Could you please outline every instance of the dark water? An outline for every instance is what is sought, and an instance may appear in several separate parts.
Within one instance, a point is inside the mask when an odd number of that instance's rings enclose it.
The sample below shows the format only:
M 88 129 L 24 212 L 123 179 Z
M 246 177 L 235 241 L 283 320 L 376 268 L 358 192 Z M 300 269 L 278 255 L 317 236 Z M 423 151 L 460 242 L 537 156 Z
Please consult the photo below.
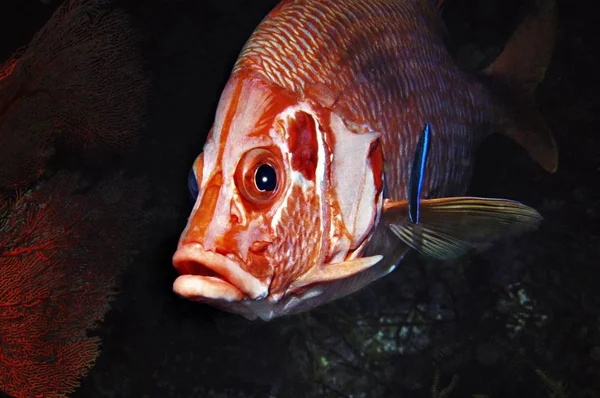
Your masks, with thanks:
M 412 255 L 397 271 L 353 296 L 302 315 L 265 322 L 252 322 L 177 298 L 170 289 L 176 274 L 171 265 L 171 257 L 191 206 L 187 192 L 187 172 L 204 141 L 221 91 L 241 47 L 253 29 L 277 1 L 209 0 L 158 0 L 138 1 L 120 0 L 144 38 L 144 57 L 153 79 L 149 113 L 140 146 L 118 165 L 148 179 L 152 199 L 147 211 L 161 222 L 151 223 L 148 243 L 125 275 L 105 321 L 93 334 L 102 337 L 102 353 L 73 397 L 441 397 L 446 386 L 454 387 L 450 397 L 600 397 L 600 388 L 600 110 L 598 73 L 600 38 L 595 1 L 558 1 L 559 31 L 555 55 L 536 97 L 557 139 L 560 156 L 558 173 L 551 175 L 539 169 L 520 148 L 502 137 L 493 137 L 481 148 L 471 193 L 482 196 L 504 197 L 523 201 L 541 212 L 546 220 L 537 232 L 495 246 L 491 251 L 442 264 Z M 460 60 L 467 66 L 480 67 L 494 57 L 533 2 L 512 0 L 448 0 L 444 15 Z M 17 47 L 25 44 L 49 17 L 57 4 L 45 5 L 33 0 L 4 0 L 11 5 L 0 14 L 0 54 L 4 59 Z

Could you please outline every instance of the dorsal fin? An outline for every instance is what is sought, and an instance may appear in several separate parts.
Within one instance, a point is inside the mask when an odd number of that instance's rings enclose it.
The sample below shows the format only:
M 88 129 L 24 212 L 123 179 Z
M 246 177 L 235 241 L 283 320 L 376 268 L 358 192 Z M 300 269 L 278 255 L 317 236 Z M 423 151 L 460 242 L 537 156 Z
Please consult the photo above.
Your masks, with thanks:
M 556 171 L 558 163 L 558 155 L 555 141 L 550 130 L 543 117 L 536 107 L 534 97 L 535 90 L 543 79 L 553 51 L 555 38 L 556 13 L 554 0 L 548 0 L 541 7 L 538 13 L 527 18 L 515 31 L 500 56 L 482 72 L 492 77 L 502 85 L 503 97 L 509 100 L 509 108 L 504 117 L 507 121 L 503 122 L 503 133 L 523 147 L 535 161 L 548 171 L 552 172 Z
M 494 62 L 484 69 L 485 74 L 499 77 L 513 85 L 518 86 L 528 95 L 532 95 L 545 76 L 546 70 L 553 52 L 555 37 L 556 13 L 554 0 L 547 0 L 535 14 L 528 17 L 519 25 L 505 46 L 503 51 Z

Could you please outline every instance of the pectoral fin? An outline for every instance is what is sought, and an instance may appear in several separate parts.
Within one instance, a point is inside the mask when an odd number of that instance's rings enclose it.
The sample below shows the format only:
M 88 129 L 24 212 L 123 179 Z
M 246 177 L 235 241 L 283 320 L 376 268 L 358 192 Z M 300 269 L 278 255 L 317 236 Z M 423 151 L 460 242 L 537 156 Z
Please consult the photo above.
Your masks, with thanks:
M 420 219 L 418 224 L 414 224 L 409 221 L 408 201 L 385 201 L 382 220 L 398 238 L 408 245 L 426 255 L 439 259 L 448 259 L 460 256 L 472 248 L 483 248 L 495 240 L 505 236 L 518 234 L 535 228 L 540 224 L 542 217 L 536 210 L 518 202 L 509 200 L 471 197 L 452 197 L 424 200 L 420 200 Z
M 375 256 L 360 258 L 342 262 L 330 264 L 325 264 L 321 267 L 315 268 L 299 278 L 290 286 L 289 291 L 293 291 L 314 283 L 324 283 L 349 277 L 371 267 L 380 261 L 383 257 L 380 255 L 375 255 Z

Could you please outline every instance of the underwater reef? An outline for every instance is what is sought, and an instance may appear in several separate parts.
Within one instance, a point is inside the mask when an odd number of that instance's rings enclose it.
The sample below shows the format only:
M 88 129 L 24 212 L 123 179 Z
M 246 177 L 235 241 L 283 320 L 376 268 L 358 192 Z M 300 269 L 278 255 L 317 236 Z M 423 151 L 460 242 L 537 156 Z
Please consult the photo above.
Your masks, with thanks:
M 121 80 L 125 91 L 104 97 L 106 91 L 97 91 L 106 104 L 119 104 L 104 125 L 84 139 L 79 118 L 53 118 L 53 111 L 64 115 L 101 115 L 95 102 L 77 101 L 47 108 L 48 98 L 39 97 L 41 124 L 33 125 L 24 118 L 3 125 L 4 108 L 39 115 L 24 106 L 28 103 L 6 108 L 0 99 L 0 142 L 19 130 L 45 139 L 44 149 L 28 142 L 14 143 L 19 159 L 33 166 L 0 168 L 6 201 L 0 206 L 1 253 L 17 253 L 37 241 L 68 249 L 24 254 L 36 261 L 0 257 L 0 390 L 17 397 L 35 366 L 58 364 L 52 361 L 59 354 L 72 363 L 55 372 L 57 382 L 51 386 L 67 393 L 77 387 L 69 397 L 600 397 L 600 101 L 597 94 L 600 37 L 592 0 L 558 1 L 558 32 L 554 56 L 535 98 L 559 145 L 559 168 L 555 174 L 546 173 L 505 136 L 492 136 L 479 149 L 470 195 L 513 198 L 539 210 L 544 219 L 539 229 L 515 239 L 506 239 L 485 252 L 473 253 L 445 263 L 410 254 L 392 274 L 374 283 L 360 292 L 300 315 L 267 322 L 252 321 L 180 298 L 171 291 L 177 274 L 170 261 L 192 205 L 187 187 L 189 169 L 213 123 L 215 107 L 238 53 L 254 28 L 278 1 L 114 0 L 109 9 L 126 16 L 127 26 L 136 32 L 136 49 L 142 61 L 128 76 L 140 85 Z M 513 30 L 535 5 L 535 0 L 446 0 L 443 16 L 449 31 L 451 49 L 465 69 L 482 69 L 500 53 Z M 20 65 L 11 58 L 17 48 L 25 46 L 60 6 L 60 1 L 9 0 L 16 5 L 0 17 L 21 21 L 20 30 L 11 34 L 2 22 L 3 76 Z M 47 227 L 40 236 L 23 232 L 31 228 L 33 211 Z M 25 344 L 13 332 L 15 319 L 31 330 Z M 27 306 L 50 298 L 44 286 L 61 286 L 42 313 L 40 306 Z M 38 267 L 56 267 L 66 277 L 42 277 Z M 111 139 L 111 124 L 132 132 Z M 80 64 L 91 71 L 102 59 L 93 57 Z M 77 356 L 60 347 L 84 347 Z M 48 83 L 73 75 L 50 75 Z M 102 126 L 102 119 L 89 119 L 93 126 Z M 70 110 L 81 102 L 83 114 Z M 128 122 L 118 115 L 134 115 Z M 47 84 L 38 86 L 42 90 L 51 91 Z

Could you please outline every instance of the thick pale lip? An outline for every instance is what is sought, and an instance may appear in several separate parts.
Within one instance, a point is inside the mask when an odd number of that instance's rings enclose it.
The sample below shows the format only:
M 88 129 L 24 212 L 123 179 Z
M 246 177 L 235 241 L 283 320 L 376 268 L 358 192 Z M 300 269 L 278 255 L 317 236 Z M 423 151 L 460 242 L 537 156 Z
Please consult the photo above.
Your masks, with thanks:
M 268 286 L 242 268 L 238 262 L 226 256 L 213 252 L 204 250 L 200 243 L 188 243 L 179 247 L 173 257 L 173 265 L 181 275 L 174 281 L 173 290 L 178 294 L 189 299 L 223 299 L 231 301 L 240 300 L 246 297 L 254 299 L 264 298 L 268 293 Z

